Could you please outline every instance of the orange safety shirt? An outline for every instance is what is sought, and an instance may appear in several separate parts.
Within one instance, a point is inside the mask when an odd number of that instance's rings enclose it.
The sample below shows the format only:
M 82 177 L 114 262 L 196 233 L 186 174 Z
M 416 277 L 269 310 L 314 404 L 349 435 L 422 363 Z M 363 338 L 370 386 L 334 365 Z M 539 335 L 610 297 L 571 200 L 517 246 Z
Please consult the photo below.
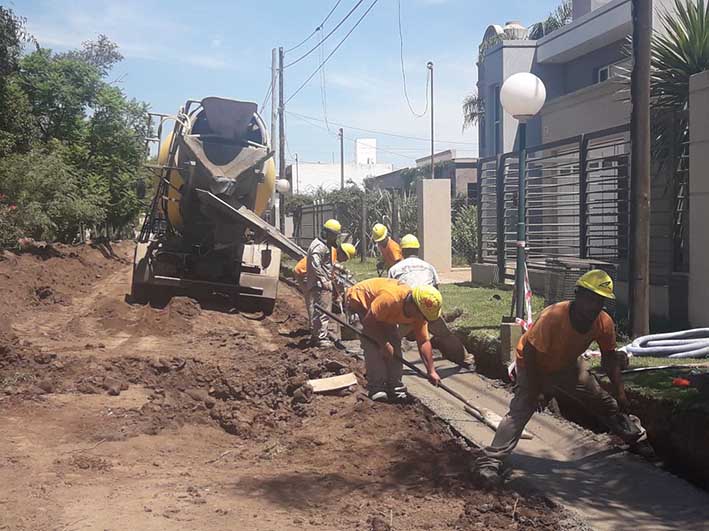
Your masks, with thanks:
M 616 347 L 615 328 L 611 317 L 604 310 L 599 314 L 588 332 L 582 334 L 575 330 L 571 323 L 570 316 L 571 301 L 565 301 L 547 307 L 532 326 L 521 338 L 517 346 L 517 363 L 524 367 L 523 349 L 529 342 L 537 351 L 536 361 L 541 371 L 548 374 L 558 371 L 576 363 L 577 358 L 587 350 L 593 341 L 596 341 L 603 352 L 615 351 Z
M 299 260 L 294 268 L 294 275 L 297 279 L 300 278 L 304 278 L 306 274 L 307 270 L 307 257 L 304 257 L 300 260 Z M 333 266 L 337 261 L 337 249 L 333 247 L 332 252 L 332 260 Z
M 398 243 L 389 237 L 385 245 L 379 244 L 379 249 L 382 255 L 383 261 L 387 268 L 391 267 L 403 259 L 403 256 L 401 248 Z
M 380 322 L 392 325 L 403 324 L 410 324 L 418 342 L 422 343 L 429 340 L 427 321 L 422 317 L 409 317 L 404 314 L 404 306 L 406 298 L 411 292 L 411 287 L 394 279 L 378 278 L 373 278 L 357 283 L 346 291 L 346 301 L 351 308 L 371 312 L 375 319 Z

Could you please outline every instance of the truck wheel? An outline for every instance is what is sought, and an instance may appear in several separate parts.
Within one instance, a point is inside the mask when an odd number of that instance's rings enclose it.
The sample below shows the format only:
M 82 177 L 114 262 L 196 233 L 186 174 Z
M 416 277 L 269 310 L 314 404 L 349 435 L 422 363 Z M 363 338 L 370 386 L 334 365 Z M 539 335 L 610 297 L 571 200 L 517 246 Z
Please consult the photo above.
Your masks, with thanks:
M 274 299 L 263 299 L 259 306 L 261 310 L 266 316 L 270 316 L 273 312 L 275 308 L 276 300 Z

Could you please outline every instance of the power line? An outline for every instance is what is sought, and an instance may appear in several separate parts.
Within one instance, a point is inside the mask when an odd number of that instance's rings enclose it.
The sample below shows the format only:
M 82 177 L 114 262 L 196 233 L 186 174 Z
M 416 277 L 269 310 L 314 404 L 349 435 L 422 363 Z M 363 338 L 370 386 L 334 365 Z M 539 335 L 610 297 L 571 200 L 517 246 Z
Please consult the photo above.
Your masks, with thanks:
M 290 63 L 286 64 L 284 68 L 288 68 L 298 63 L 306 58 L 311 54 L 334 33 L 341 27 L 344 23 L 358 8 L 365 0 L 359 0 L 357 3 L 345 16 L 333 29 L 314 46 L 304 54 Z M 322 24 L 315 30 L 317 31 L 322 28 Z
M 263 112 L 266 106 L 266 104 L 273 89 L 273 81 L 271 81 L 271 82 L 268 89 L 266 94 L 260 107 L 260 111 L 258 112 Z
M 307 124 L 322 130 L 336 137 L 338 134 L 326 129 L 326 128 L 312 122 L 306 118 L 302 117 L 302 116 L 289 113 L 294 115 L 294 116 L 302 121 Z M 393 151 L 389 151 L 378 147 L 368 145 L 369 147 L 373 147 L 376 151 L 393 155 L 409 160 L 416 160 L 416 158 L 404 155 Z M 354 141 L 358 140 L 343 135 L 343 138 L 350 141 Z
M 414 109 L 408 95 L 407 86 L 406 75 L 404 61 L 404 44 L 401 17 L 401 0 L 398 0 L 398 26 L 400 45 L 400 61 L 404 96 L 411 113 L 418 118 L 425 116 L 428 111 L 429 103 L 428 90 L 431 77 L 429 68 L 427 72 L 425 93 L 426 95 L 426 104 L 423 112 L 419 114 Z
M 386 136 L 388 136 L 410 140 L 430 142 L 430 138 L 416 137 L 406 135 L 399 133 L 361 128 L 359 127 L 330 120 L 329 124 L 338 126 L 353 130 Z M 471 142 L 444 140 L 436 140 L 436 144 L 450 144 L 461 145 L 478 146 L 478 143 Z M 304 115 L 290 111 L 286 111 L 286 113 L 302 118 L 319 121 L 323 121 L 320 119 L 315 117 Z
M 325 59 L 316 69 L 290 96 L 286 101 L 286 104 L 301 91 L 307 84 L 324 66 L 328 61 L 337 51 L 373 8 L 377 4 L 379 0 L 374 0 L 367 10 L 362 15 L 351 29 Z
M 326 78 L 325 77 L 326 69 L 322 68 L 320 73 L 321 97 L 323 116 L 326 126 L 328 130 L 330 129 L 328 121 L 327 110 Z M 325 50 L 325 44 L 323 43 L 320 48 L 320 62 L 324 62 Z
M 315 28 L 311 34 L 298 44 L 290 48 L 285 50 L 285 54 L 295 50 L 303 45 L 313 37 L 322 27 L 327 21 L 339 5 L 342 0 L 337 0 L 337 1 L 323 21 Z

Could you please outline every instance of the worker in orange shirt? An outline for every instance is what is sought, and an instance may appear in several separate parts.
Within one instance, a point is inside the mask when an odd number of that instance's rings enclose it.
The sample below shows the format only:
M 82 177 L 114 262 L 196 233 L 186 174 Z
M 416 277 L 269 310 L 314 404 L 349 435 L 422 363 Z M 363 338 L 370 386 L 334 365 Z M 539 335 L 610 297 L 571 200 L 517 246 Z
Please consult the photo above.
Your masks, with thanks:
M 437 320 L 441 316 L 442 298 L 440 292 L 431 286 L 421 286 L 412 288 L 394 279 L 373 278 L 357 283 L 346 291 L 345 303 L 349 311 L 358 314 L 365 335 L 372 338 L 375 342 L 362 338 L 362 346 L 364 353 L 368 384 L 368 396 L 375 401 L 407 401 L 408 395 L 402 381 L 403 365 L 401 359 L 401 340 L 397 325 L 410 325 L 416 338 L 420 356 L 426 367 L 429 380 L 433 385 L 438 385 L 440 378 L 435 369 L 431 344 L 428 333 L 428 322 Z
M 343 263 L 355 257 L 356 255 L 356 248 L 351 243 L 343 243 L 338 247 L 332 249 L 332 261 L 334 268 L 336 268 L 335 264 L 339 263 Z M 297 262 L 293 270 L 294 277 L 301 291 L 304 291 L 304 287 L 307 270 L 307 255 Z
M 603 309 L 605 300 L 615 299 L 612 278 L 602 270 L 592 270 L 577 280 L 574 300 L 562 302 L 547 307 L 518 343 L 516 358 L 516 383 L 515 394 L 510 404 L 509 411 L 499 425 L 491 444 L 484 449 L 484 455 L 477 460 L 474 472 L 477 480 L 487 486 L 497 486 L 502 482 L 500 472 L 503 462 L 514 450 L 526 425 L 535 411 L 541 411 L 554 394 L 559 393 L 572 397 L 587 407 L 602 420 L 611 431 L 631 445 L 645 438 L 644 429 L 623 413 L 628 407 L 621 372 L 627 365 L 627 354 L 617 351 L 614 324 L 611 318 Z M 580 357 L 594 341 L 598 342 L 602 355 L 602 366 L 610 378 L 615 398 L 603 389 L 589 370 L 589 364 Z
M 376 244 L 381 254 L 382 262 L 377 264 L 377 269 L 380 273 L 402 260 L 403 256 L 401 248 L 397 242 L 392 239 L 389 235 L 387 227 L 380 223 L 376 223 L 372 229 L 372 238 Z

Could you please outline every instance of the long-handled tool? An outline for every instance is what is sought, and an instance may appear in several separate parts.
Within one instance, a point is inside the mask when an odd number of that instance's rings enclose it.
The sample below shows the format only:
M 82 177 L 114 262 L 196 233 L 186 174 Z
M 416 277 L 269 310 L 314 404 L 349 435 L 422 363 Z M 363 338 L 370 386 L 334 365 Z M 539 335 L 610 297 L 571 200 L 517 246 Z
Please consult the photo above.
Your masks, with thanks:
M 492 415 L 487 415 L 467 400 L 459 393 L 442 382 L 438 382 L 438 387 L 446 392 L 464 404 L 466 413 L 467 412 L 487 426 L 496 431 L 498 426 L 490 416 Z M 378 344 L 374 339 L 338 316 L 316 304 L 315 303 L 314 307 L 341 325 L 346 327 L 361 337 L 376 344 Z M 405 366 L 424 378 L 428 379 L 427 374 L 414 364 L 402 358 L 400 360 Z M 531 439 L 532 435 L 525 431 L 521 437 L 525 439 Z

